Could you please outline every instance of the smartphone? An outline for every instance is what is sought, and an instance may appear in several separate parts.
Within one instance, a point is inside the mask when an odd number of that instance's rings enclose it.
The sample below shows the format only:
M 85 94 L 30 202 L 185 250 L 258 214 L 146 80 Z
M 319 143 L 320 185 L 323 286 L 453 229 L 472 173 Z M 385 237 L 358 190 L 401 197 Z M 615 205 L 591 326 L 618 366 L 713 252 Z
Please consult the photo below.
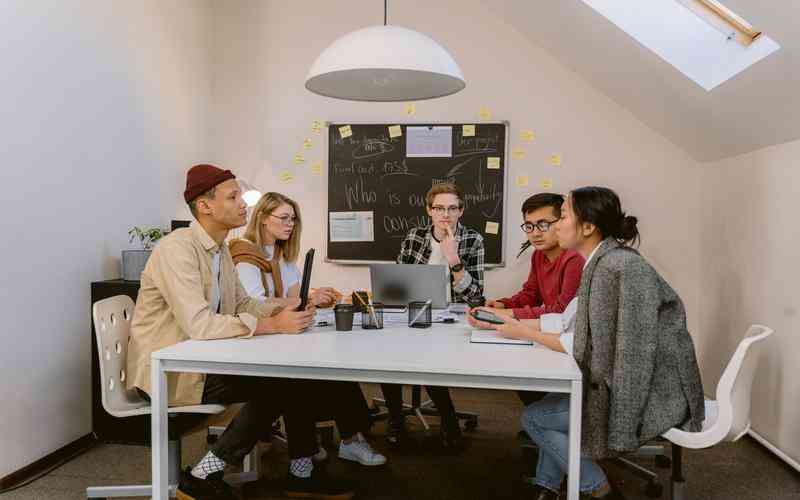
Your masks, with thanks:
M 471 314 L 476 320 L 491 324 L 500 325 L 505 323 L 505 321 L 497 315 L 491 312 L 479 309 L 475 309 Z

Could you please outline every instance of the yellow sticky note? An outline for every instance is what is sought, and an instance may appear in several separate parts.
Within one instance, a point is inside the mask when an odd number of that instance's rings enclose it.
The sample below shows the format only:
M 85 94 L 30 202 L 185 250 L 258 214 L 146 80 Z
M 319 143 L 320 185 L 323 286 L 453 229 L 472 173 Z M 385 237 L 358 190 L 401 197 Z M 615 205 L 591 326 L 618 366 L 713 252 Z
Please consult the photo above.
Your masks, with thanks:
M 350 125 L 347 125 L 339 127 L 339 130 L 341 138 L 346 138 L 352 136 L 352 130 Z
M 409 116 L 414 115 L 415 115 L 416 111 L 416 105 L 413 103 L 407 103 L 405 106 L 405 114 Z
M 306 149 L 311 149 L 313 145 L 313 144 L 310 138 L 306 138 L 303 142 L 303 148 Z
M 552 179 L 547 178 L 543 179 L 542 179 L 540 183 L 540 187 L 543 189 L 552 189 L 553 185 L 553 183 Z
M 395 138 L 401 136 L 402 136 L 402 129 L 400 125 L 395 125 L 393 126 L 389 126 L 388 129 L 390 138 Z
M 312 132 L 316 133 L 320 132 L 323 126 L 323 122 L 319 120 L 315 120 L 312 122 L 312 126 L 311 128 Z
M 465 137 L 470 137 L 475 136 L 475 125 L 473 124 L 471 125 L 463 125 L 462 130 L 462 136 Z
M 488 234 L 498 234 L 499 230 L 499 223 L 495 222 L 491 222 L 487 221 L 486 224 L 485 229 L 485 233 Z
M 294 177 L 291 172 L 285 171 L 280 174 L 279 178 L 281 182 L 285 183 L 289 183 L 293 181 Z
M 479 115 L 480 119 L 485 120 L 490 120 L 492 115 L 490 110 L 486 107 L 481 107 L 479 111 Z
M 500 167 L 500 158 L 498 157 L 488 157 L 487 160 L 487 168 L 490 169 L 499 169 Z
M 562 164 L 562 158 L 560 154 L 552 154 L 550 157 L 550 164 L 553 166 L 561 166 Z
M 512 152 L 512 156 L 515 160 L 519 160 L 524 159 L 526 153 L 524 149 L 519 148 L 515 148 Z
M 526 175 L 518 175 L 516 179 L 516 185 L 519 187 L 525 187 L 529 185 L 529 177 Z
M 312 173 L 317 175 L 321 174 L 322 170 L 322 166 L 321 162 L 316 162 L 312 164 L 311 169 Z
M 296 154 L 294 157 L 294 163 L 299 165 L 304 163 L 305 161 L 304 155 L 302 154 Z
M 531 142 L 534 140 L 535 136 L 533 130 L 523 130 L 520 134 L 520 139 L 523 141 L 527 142 Z

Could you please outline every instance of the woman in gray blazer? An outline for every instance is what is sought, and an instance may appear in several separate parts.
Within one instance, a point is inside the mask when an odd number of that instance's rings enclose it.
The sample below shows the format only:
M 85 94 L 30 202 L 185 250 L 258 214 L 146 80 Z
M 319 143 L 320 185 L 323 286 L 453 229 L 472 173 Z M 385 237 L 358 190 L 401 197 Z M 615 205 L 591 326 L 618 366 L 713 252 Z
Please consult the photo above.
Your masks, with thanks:
M 632 451 L 672 427 L 682 427 L 691 431 L 700 431 L 704 416 L 703 392 L 692 340 L 686 327 L 684 306 L 679 296 L 631 245 L 639 240 L 636 218 L 623 213 L 618 195 L 608 188 L 584 187 L 571 192 L 564 204 L 561 217 L 556 227 L 560 246 L 577 250 L 586 260 L 579 291 L 572 353 L 583 374 L 584 397 L 582 419 L 581 491 L 591 498 L 620 499 L 622 495 L 611 486 L 595 459 Z M 568 448 L 569 398 L 565 395 L 553 393 L 527 407 L 522 416 L 522 426 L 539 447 L 535 498 L 539 500 L 557 499 L 561 482 L 567 470 Z M 509 337 L 530 337 L 535 324 L 511 321 L 497 329 Z

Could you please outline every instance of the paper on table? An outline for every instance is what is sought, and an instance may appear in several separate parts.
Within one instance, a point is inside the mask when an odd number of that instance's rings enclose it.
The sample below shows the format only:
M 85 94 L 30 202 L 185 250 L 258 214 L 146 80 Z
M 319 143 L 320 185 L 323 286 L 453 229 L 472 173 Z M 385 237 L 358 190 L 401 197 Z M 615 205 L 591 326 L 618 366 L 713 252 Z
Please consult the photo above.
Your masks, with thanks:
M 331 212 L 329 216 L 330 232 L 330 242 L 374 242 L 374 213 L 371 211 L 364 211 L 358 212 L 352 211 L 350 212 Z
M 463 125 L 462 130 L 462 136 L 465 137 L 470 137 L 475 136 L 475 133 L 476 129 L 474 124 L 469 124 L 471 125 Z
M 406 128 L 406 157 L 452 157 L 452 126 L 410 126 Z
M 493 330 L 482 330 L 472 329 L 470 336 L 470 343 L 484 343 L 507 344 L 530 345 L 536 345 L 532 340 L 525 340 L 511 339 L 503 337 Z

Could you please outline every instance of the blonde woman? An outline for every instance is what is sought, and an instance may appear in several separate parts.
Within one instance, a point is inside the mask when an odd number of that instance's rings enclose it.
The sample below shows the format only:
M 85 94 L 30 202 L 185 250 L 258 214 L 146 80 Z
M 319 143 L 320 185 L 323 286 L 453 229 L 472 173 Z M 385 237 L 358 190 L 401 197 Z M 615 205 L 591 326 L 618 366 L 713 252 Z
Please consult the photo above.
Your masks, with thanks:
M 297 298 L 300 292 L 301 273 L 296 263 L 299 254 L 302 223 L 298 204 L 293 200 L 279 193 L 272 192 L 264 194 L 254 209 L 243 238 L 231 241 L 230 250 L 242 283 L 249 295 L 263 301 L 269 298 Z M 313 290 L 310 296 L 311 303 L 318 307 L 329 307 L 339 298 L 334 289 L 325 287 Z
M 242 239 L 233 240 L 229 243 L 230 251 L 242 284 L 249 295 L 263 301 L 269 298 L 290 298 L 299 297 L 301 274 L 295 262 L 298 258 L 302 224 L 298 203 L 280 193 L 270 192 L 263 195 L 255 207 Z M 339 450 L 339 458 L 370 466 L 383 465 L 387 458 L 373 450 L 362 434 L 369 426 L 367 405 L 359 385 L 351 382 L 316 381 L 320 390 L 315 393 L 315 419 L 322 420 L 335 419 L 342 440 Z M 332 288 L 319 288 L 308 299 L 313 306 L 330 306 L 338 299 Z M 323 461 L 328 454 L 321 448 L 315 458 Z

